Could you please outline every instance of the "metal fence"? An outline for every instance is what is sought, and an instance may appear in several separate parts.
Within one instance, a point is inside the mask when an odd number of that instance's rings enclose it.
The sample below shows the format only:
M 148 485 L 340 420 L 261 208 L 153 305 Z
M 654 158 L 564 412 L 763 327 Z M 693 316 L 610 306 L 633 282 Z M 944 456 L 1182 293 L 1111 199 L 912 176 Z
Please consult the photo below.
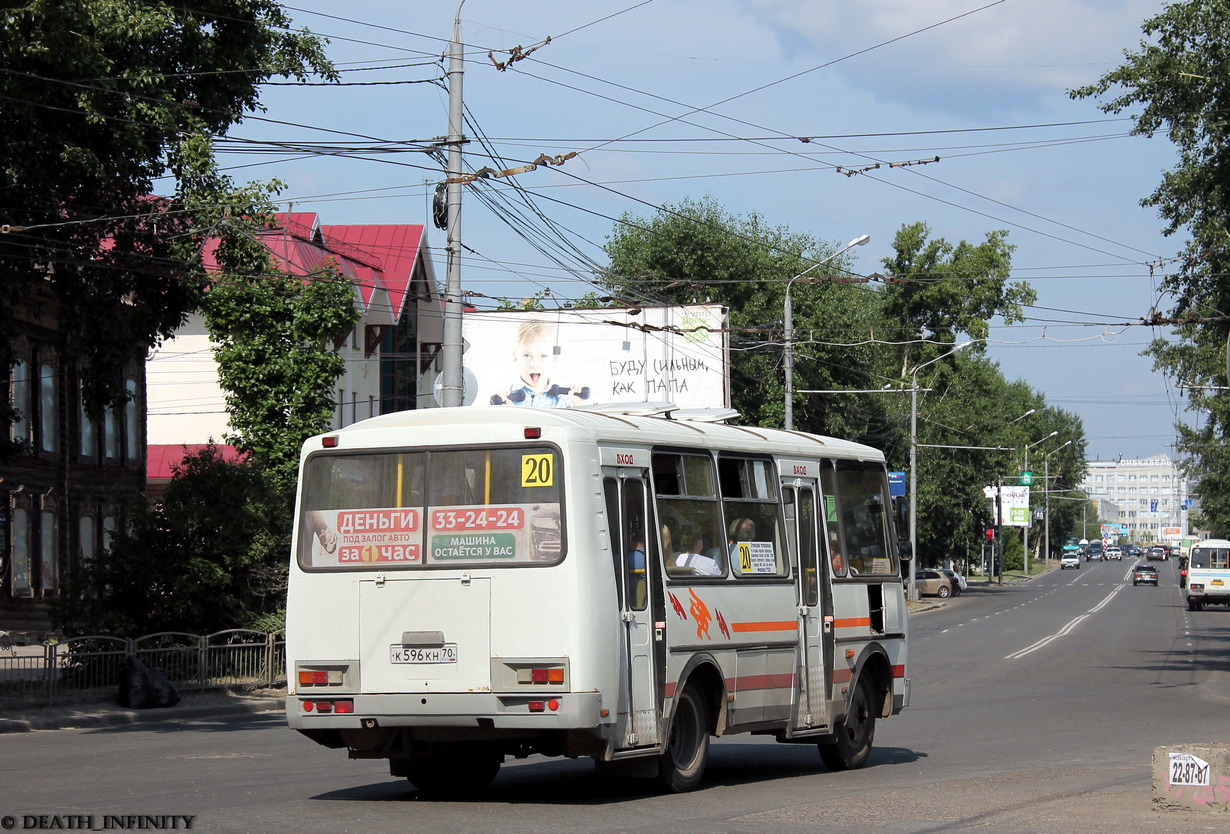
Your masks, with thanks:
M 129 639 L 103 635 L 82 636 L 51 643 L 0 643 L 0 704 L 54 704 L 79 697 L 100 696 L 117 691 L 119 672 L 128 656 L 134 656 L 148 667 L 162 670 L 179 691 L 241 686 L 258 687 L 285 684 L 285 631 L 269 633 L 243 629 L 231 629 L 207 635 L 165 632 Z

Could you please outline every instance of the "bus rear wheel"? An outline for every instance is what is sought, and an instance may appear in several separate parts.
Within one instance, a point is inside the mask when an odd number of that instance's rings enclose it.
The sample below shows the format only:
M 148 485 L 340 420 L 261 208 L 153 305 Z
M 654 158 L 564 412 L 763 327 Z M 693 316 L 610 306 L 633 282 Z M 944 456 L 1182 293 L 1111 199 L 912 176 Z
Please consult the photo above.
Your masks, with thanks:
M 466 796 L 479 793 L 489 787 L 501 767 L 503 756 L 496 750 L 485 745 L 459 744 L 452 745 L 430 756 L 405 761 L 399 772 L 405 775 L 410 783 L 425 793 L 450 796 Z
M 864 676 L 859 679 L 845 718 L 837 724 L 834 741 L 818 743 L 818 749 L 822 760 L 829 769 L 835 771 L 857 769 L 865 765 L 870 755 L 874 737 L 876 715 L 872 708 L 873 694 L 868 678 Z
M 700 783 L 706 768 L 709 748 L 709 729 L 708 710 L 706 704 L 695 687 L 689 686 L 681 694 L 675 710 L 665 751 L 659 756 L 658 781 L 667 791 L 678 793 L 694 790 Z

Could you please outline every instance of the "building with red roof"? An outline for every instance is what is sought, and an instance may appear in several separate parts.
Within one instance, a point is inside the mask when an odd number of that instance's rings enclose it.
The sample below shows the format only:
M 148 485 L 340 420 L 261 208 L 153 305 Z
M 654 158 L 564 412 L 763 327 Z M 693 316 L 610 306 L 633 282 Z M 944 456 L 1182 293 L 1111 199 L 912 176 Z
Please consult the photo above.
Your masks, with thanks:
M 359 320 L 354 329 L 334 345 L 346 362 L 346 372 L 338 379 L 333 429 L 379 414 L 425 406 L 432 397 L 432 385 L 423 377 L 442 342 L 442 318 L 435 277 L 427 251 L 425 227 L 413 224 L 321 225 L 315 212 L 278 213 L 273 226 L 259 234 L 279 269 L 307 278 L 331 260 L 352 283 Z M 147 476 L 149 493 L 155 498 L 170 477 L 170 466 L 182 459 L 186 450 L 211 442 L 220 443 L 230 430 L 224 392 L 220 386 L 211 343 L 201 316 L 195 315 L 148 359 L 146 370 L 148 414 Z M 206 269 L 216 270 L 213 241 L 204 251 Z

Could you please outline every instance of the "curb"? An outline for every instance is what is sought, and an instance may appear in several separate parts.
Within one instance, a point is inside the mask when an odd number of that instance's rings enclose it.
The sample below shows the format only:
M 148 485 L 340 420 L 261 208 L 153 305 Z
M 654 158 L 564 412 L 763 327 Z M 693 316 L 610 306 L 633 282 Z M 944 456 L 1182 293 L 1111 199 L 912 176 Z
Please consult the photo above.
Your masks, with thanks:
M 248 703 L 162 708 L 153 708 L 143 711 L 114 709 L 103 712 L 55 714 L 17 718 L 0 718 L 0 734 L 76 728 L 77 729 L 122 726 L 165 721 L 186 720 L 218 716 L 255 714 L 285 710 L 285 700 L 264 699 Z

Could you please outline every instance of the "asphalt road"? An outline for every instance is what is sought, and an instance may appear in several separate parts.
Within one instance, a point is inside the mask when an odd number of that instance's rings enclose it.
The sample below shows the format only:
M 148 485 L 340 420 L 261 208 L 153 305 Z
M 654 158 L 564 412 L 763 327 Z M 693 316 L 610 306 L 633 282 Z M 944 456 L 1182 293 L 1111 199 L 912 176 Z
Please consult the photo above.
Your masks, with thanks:
M 757 737 L 736 736 L 716 742 L 703 790 L 680 796 L 659 796 L 640 783 L 598 780 L 589 762 L 536 759 L 506 763 L 487 798 L 464 802 L 426 799 L 376 761 L 352 761 L 288 731 L 279 715 L 234 716 L 87 730 L 64 730 L 0 735 L 0 825 L 11 816 L 14 831 L 75 819 L 102 831 L 109 815 L 162 815 L 163 830 L 341 832 L 592 832 L 625 831 L 719 832 L 1151 832 L 1230 830 L 1230 818 L 1157 812 L 1150 808 L 1153 748 L 1185 741 L 1230 741 L 1229 610 L 1186 611 L 1175 583 L 1174 563 L 1160 563 L 1161 588 L 1130 586 L 1130 562 L 1110 562 L 1047 575 L 1018 587 L 977 586 L 943 607 L 911 617 L 913 704 L 903 715 L 880 722 L 871 763 L 861 771 L 831 774 L 822 767 L 814 747 L 778 745 Z

